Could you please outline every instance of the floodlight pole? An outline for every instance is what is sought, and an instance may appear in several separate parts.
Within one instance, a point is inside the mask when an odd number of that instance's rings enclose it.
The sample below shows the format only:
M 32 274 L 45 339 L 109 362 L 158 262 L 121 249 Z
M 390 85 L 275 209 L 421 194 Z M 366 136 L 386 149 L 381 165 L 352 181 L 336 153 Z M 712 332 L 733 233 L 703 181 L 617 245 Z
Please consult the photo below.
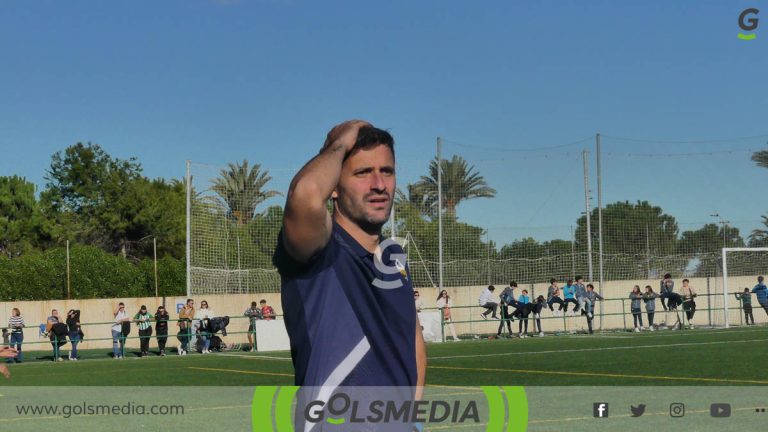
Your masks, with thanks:
M 191 240 L 190 242 L 191 234 L 191 161 L 187 159 L 186 164 L 186 239 L 186 292 L 187 298 L 191 298 Z
M 604 280 L 604 268 L 603 245 L 603 234 L 602 211 L 602 188 L 601 165 L 601 145 L 600 134 L 596 133 L 596 167 L 597 185 L 598 207 L 598 216 L 599 266 L 599 281 L 600 291 L 602 292 Z M 604 304 L 600 301 L 600 330 L 602 330 L 602 319 L 604 308 Z
M 593 276 L 592 253 L 591 224 L 591 215 L 589 191 L 588 168 L 588 151 L 584 149 L 582 153 L 583 159 L 584 187 L 585 193 L 585 213 L 586 217 L 587 241 L 588 263 L 588 277 L 591 283 Z
M 443 271 L 443 252 L 444 254 L 443 246 L 443 222 L 442 199 L 442 158 L 441 154 L 442 148 L 442 138 L 437 136 L 437 165 L 438 207 L 437 211 L 438 213 L 438 249 L 439 255 L 438 270 L 439 288 L 442 292 L 444 286 Z

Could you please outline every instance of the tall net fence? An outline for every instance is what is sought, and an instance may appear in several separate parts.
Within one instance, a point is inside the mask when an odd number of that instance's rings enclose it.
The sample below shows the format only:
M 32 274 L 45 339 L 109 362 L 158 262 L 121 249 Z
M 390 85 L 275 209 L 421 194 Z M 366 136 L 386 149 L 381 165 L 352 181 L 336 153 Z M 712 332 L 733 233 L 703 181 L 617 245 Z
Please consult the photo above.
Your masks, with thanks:
M 483 146 L 445 140 L 442 144 L 439 182 L 437 156 L 414 160 L 397 160 L 398 187 L 393 218 L 384 228 L 386 235 L 393 235 L 404 244 L 415 287 L 461 287 L 509 283 L 539 284 L 554 278 L 561 282 L 579 275 L 603 288 L 626 285 L 618 282 L 657 280 L 668 272 L 675 278 L 721 278 L 721 248 L 768 245 L 765 205 L 761 203 L 755 177 L 764 173 L 749 158 L 764 146 L 765 137 L 718 142 L 690 143 L 640 142 L 619 138 L 601 137 L 601 182 L 598 188 L 595 137 L 564 144 L 516 151 L 513 146 Z M 243 293 L 279 291 L 279 276 L 271 264 L 288 185 L 297 170 L 270 167 L 264 164 L 249 178 L 237 164 L 224 167 L 191 164 L 190 292 L 194 293 Z M 768 254 L 745 255 L 729 263 L 729 275 L 749 277 L 768 273 Z M 602 211 L 598 211 L 598 190 L 602 199 Z M 441 209 L 438 203 L 438 189 L 442 191 Z

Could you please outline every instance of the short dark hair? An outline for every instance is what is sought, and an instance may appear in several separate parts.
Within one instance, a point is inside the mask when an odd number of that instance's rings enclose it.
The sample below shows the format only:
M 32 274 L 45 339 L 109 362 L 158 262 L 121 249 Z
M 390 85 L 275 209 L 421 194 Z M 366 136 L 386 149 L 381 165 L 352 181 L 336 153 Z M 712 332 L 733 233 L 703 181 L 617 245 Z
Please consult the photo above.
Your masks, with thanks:
M 493 285 L 489 285 L 488 288 L 488 290 L 493 291 L 495 290 L 495 287 Z
M 590 283 L 591 284 L 587 284 L 586 287 L 586 288 L 590 288 L 594 289 L 594 285 Z
M 392 136 L 388 131 L 371 126 L 363 126 L 358 131 L 356 142 L 345 158 L 345 159 L 360 150 L 374 147 L 378 145 L 385 145 L 390 149 L 394 158 L 395 154 L 394 147 L 394 140 Z
M 266 299 L 261 299 L 259 303 L 267 303 Z
M 671 274 L 670 273 L 666 273 L 664 276 L 664 280 L 665 279 L 671 278 Z
M 524 293 L 528 293 L 528 290 L 527 289 L 523 289 L 522 292 Z
M 252 301 L 251 303 L 251 307 L 253 307 L 257 305 L 258 303 L 256 301 Z
M 551 278 L 550 280 L 550 284 L 554 284 L 556 281 L 556 279 L 555 278 Z
M 575 278 L 576 281 L 583 280 L 583 276 L 579 275 L 578 274 Z
M 685 278 L 687 279 L 683 279 L 682 282 L 690 282 L 689 279 Z
M 569 279 L 568 279 L 566 283 L 569 285 L 571 285 L 573 282 L 573 280 Z
M 758 279 L 759 282 L 763 282 L 764 278 L 763 276 L 759 276 Z
M 518 285 L 516 281 L 511 281 L 510 284 L 511 287 L 517 287 Z

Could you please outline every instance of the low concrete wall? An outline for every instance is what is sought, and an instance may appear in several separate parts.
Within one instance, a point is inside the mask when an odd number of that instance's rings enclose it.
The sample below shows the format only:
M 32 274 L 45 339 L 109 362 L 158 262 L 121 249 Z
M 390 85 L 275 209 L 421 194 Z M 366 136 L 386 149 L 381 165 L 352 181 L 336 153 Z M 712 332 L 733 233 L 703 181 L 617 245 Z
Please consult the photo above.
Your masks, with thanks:
M 132 315 L 138 312 L 142 304 L 146 305 L 150 313 L 154 313 L 157 307 L 164 304 L 172 319 L 177 319 L 176 303 L 186 301 L 184 297 L 147 297 L 141 298 L 67 300 L 8 302 L 0 302 L 0 323 L 3 327 L 7 326 L 12 307 L 19 308 L 26 323 L 24 331 L 24 350 L 49 350 L 51 346 L 47 338 L 39 337 L 39 325 L 45 323 L 52 309 L 57 309 L 61 318 L 65 316 L 68 310 L 78 308 L 81 312 L 81 321 L 85 339 L 78 348 L 88 349 L 99 348 L 111 348 L 111 323 L 117 304 L 121 301 L 125 303 L 127 312 Z M 203 299 L 207 301 L 210 307 L 219 316 L 231 316 L 226 343 L 247 343 L 248 319 L 243 317 L 243 312 L 250 307 L 251 302 L 266 299 L 269 305 L 273 307 L 278 315 L 282 314 L 279 293 L 264 294 L 210 295 L 193 297 L 197 307 Z M 178 341 L 174 335 L 179 329 L 173 321 L 169 326 L 168 347 L 178 347 Z M 139 348 L 137 328 L 134 324 L 126 346 L 130 348 Z M 156 342 L 153 337 L 150 347 L 156 347 Z
M 80 309 L 86 340 L 81 344 L 81 348 L 111 348 L 111 323 L 117 303 L 123 300 L 130 315 L 137 313 L 141 305 L 146 305 L 152 314 L 161 303 L 168 309 L 172 319 L 177 319 L 176 304 L 186 300 L 182 297 L 141 298 L 0 302 L 0 324 L 6 327 L 11 308 L 16 307 L 20 309 L 27 325 L 25 331 L 25 350 L 50 349 L 48 340 L 38 336 L 38 326 L 46 321 L 52 309 L 56 308 L 63 317 L 69 309 Z M 278 315 L 282 314 L 279 293 L 253 294 L 210 295 L 193 297 L 197 306 L 204 299 L 218 315 L 231 317 L 226 343 L 246 343 L 247 339 L 248 320 L 241 316 L 251 302 L 266 299 Z M 659 280 L 606 281 L 602 290 L 598 287 L 597 291 L 610 300 L 598 303 L 595 311 L 606 315 L 595 317 L 594 328 L 612 329 L 632 328 L 628 295 L 634 285 L 650 285 L 658 292 Z M 478 298 L 486 286 L 470 286 L 446 288 L 455 303 L 452 313 L 457 333 L 468 335 L 494 333 L 498 330 L 499 321 L 483 321 L 479 314 L 484 310 L 478 306 Z M 721 278 L 691 278 L 691 285 L 701 295 L 696 299 L 698 310 L 693 322 L 698 325 L 710 325 L 723 326 L 725 319 L 722 309 L 724 302 Z M 547 309 L 542 315 L 542 325 L 545 332 L 550 332 L 586 328 L 585 317 L 554 318 Z M 755 285 L 757 276 L 729 277 L 729 290 L 733 293 Z M 735 309 L 730 311 L 728 320 L 731 325 L 740 325 L 743 321 L 738 302 L 732 294 L 728 299 L 728 306 Z M 420 288 L 421 298 L 426 308 L 434 308 L 438 292 L 436 288 Z M 548 283 L 534 284 L 520 284 L 517 294 L 524 288 L 529 290 L 530 296 L 546 295 Z M 767 323 L 766 313 L 762 311 L 753 295 L 754 315 L 757 323 Z M 661 304 L 657 299 L 656 324 L 665 320 Z M 169 336 L 168 347 L 175 347 L 179 344 L 175 337 Z M 129 339 L 127 347 L 138 348 L 138 339 Z M 496 284 L 496 293 L 500 293 L 505 284 Z M 177 328 L 172 322 L 168 332 L 175 333 Z M 136 337 L 138 332 L 134 324 L 131 336 Z M 675 280 L 676 292 L 681 285 L 680 280 Z M 533 322 L 529 320 L 529 332 L 533 332 Z M 153 339 L 150 346 L 155 347 L 157 342 Z M 517 331 L 517 321 L 513 330 Z M 643 313 L 644 323 L 647 316 Z M 709 311 L 705 309 L 721 309 Z

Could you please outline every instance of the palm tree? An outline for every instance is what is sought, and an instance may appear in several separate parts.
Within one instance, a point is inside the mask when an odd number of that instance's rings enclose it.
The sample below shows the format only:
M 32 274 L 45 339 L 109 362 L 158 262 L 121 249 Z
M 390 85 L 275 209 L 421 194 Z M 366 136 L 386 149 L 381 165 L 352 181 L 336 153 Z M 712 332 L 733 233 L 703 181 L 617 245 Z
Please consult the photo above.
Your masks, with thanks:
M 245 224 L 255 216 L 256 207 L 269 198 L 283 195 L 279 192 L 274 190 L 265 190 L 266 184 L 272 179 L 267 170 L 261 170 L 260 164 L 255 164 L 249 168 L 248 160 L 243 160 L 243 164 L 235 163 L 228 163 L 228 169 L 220 170 L 220 177 L 214 179 L 211 189 L 218 194 L 228 208 L 228 216 L 233 218 L 241 225 Z
M 768 246 L 768 216 L 764 215 L 762 218 L 766 229 L 756 229 L 752 231 L 749 237 L 749 245 L 752 247 L 761 247 Z
M 447 217 L 456 220 L 456 207 L 463 201 L 476 198 L 490 198 L 495 196 L 496 190 L 488 186 L 484 178 L 475 170 L 474 166 L 468 166 L 468 161 L 455 154 L 450 160 L 443 159 L 441 164 L 442 172 L 442 205 Z M 429 164 L 429 176 L 423 176 L 409 188 L 409 194 L 412 201 L 415 197 L 420 203 L 428 205 L 432 215 L 436 214 L 438 185 L 438 166 L 437 157 Z
M 756 162 L 757 165 L 761 167 L 768 168 L 768 150 L 762 150 L 754 153 L 753 154 L 751 158 L 752 161 Z

